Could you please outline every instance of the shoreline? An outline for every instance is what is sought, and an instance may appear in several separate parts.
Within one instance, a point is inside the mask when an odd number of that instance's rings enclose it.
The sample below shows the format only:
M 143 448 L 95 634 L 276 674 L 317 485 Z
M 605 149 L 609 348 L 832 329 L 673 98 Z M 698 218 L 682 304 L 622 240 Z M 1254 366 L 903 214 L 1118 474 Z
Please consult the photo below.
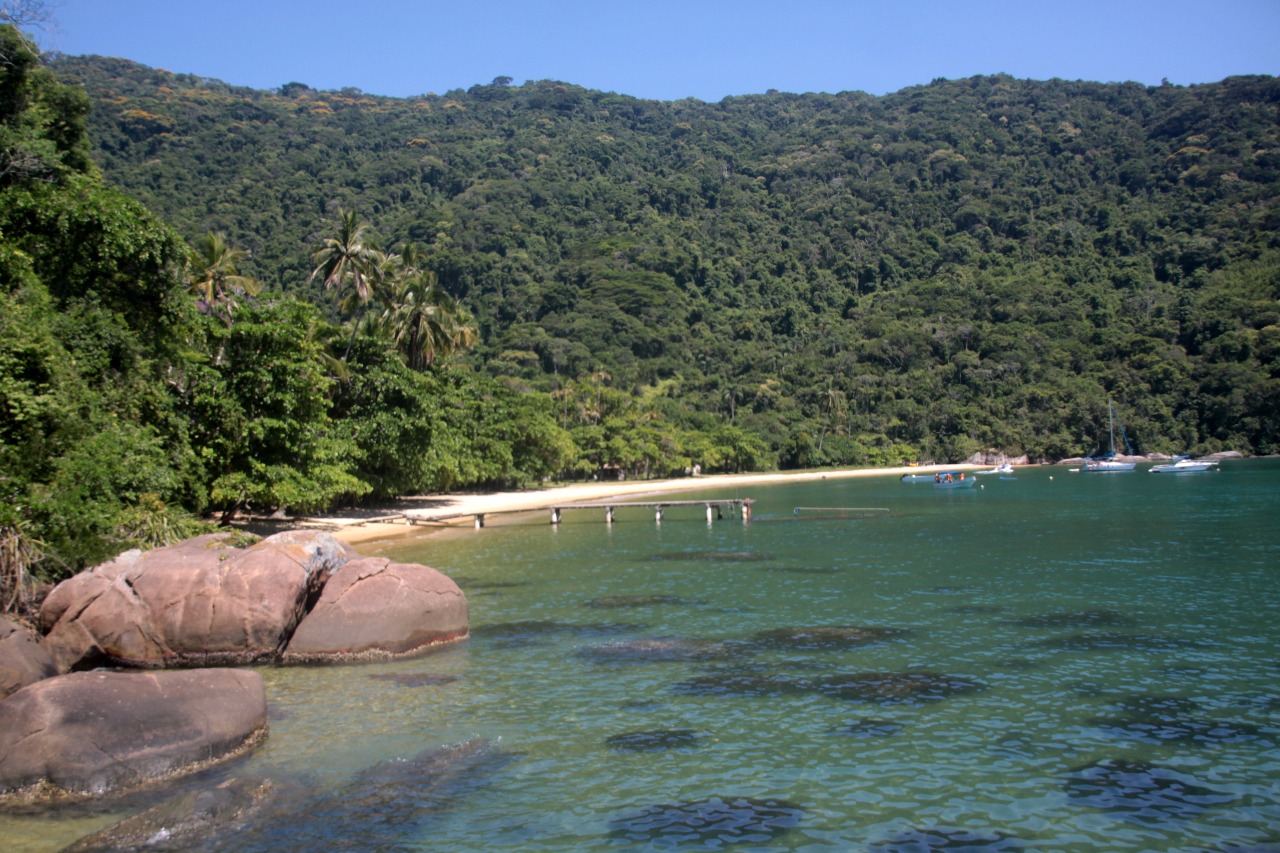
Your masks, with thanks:
M 477 514 L 532 512 L 557 504 L 601 501 L 613 498 L 651 496 L 687 491 L 736 488 L 792 482 L 878 476 L 900 476 L 907 473 L 931 473 L 937 471 L 980 470 L 991 466 L 964 464 L 951 465 L 903 466 L 884 468 L 849 468 L 788 472 L 701 475 L 680 478 L 579 483 L 503 492 L 465 492 L 406 497 L 382 506 L 355 511 L 351 510 L 285 520 L 283 526 L 327 529 L 338 540 L 349 545 L 384 539 L 428 535 L 443 530 L 473 527 Z

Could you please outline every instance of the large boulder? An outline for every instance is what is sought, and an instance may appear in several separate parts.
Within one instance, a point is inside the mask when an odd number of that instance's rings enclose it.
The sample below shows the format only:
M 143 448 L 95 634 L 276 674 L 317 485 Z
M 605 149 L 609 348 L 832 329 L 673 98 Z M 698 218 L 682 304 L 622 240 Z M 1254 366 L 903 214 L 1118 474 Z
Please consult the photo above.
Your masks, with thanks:
M 313 610 L 301 621 L 282 657 L 287 664 L 405 656 L 426 651 L 432 647 L 463 639 L 468 635 L 469 616 L 467 598 L 453 580 L 434 569 L 422 565 L 395 563 L 385 558 L 360 558 L 347 563 L 330 578 Z
M 325 532 L 292 531 L 272 536 L 244 550 L 231 547 L 229 534 L 212 534 L 148 552 L 132 551 L 59 584 L 43 603 L 39 620 L 61 672 L 106 664 L 143 667 L 243 665 L 276 659 L 303 615 L 318 596 L 330 574 L 355 555 Z
M 177 672 L 83 672 L 46 679 L 19 690 L 0 703 L 0 799 L 39 799 L 89 796 L 125 790 L 158 779 L 191 772 L 244 751 L 259 742 L 267 733 L 267 707 L 262 677 L 250 670 L 209 669 Z
M 31 631 L 6 617 L 0 617 L 0 700 L 28 684 L 56 675 L 57 671 L 53 656 Z

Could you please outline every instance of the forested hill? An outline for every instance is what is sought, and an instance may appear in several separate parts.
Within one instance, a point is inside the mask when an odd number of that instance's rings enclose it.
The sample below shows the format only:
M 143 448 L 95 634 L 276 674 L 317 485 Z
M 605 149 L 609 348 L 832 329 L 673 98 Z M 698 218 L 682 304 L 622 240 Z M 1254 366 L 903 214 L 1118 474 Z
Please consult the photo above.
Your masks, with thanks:
M 729 423 L 767 443 L 773 462 L 785 466 L 961 457 L 989 448 L 1053 459 L 1093 451 L 1104 439 L 1107 397 L 1114 398 L 1135 449 L 1148 452 L 1280 449 L 1280 79 L 1246 76 L 1193 87 L 1019 80 L 1004 76 L 939 81 L 878 98 L 859 93 L 733 97 L 717 103 L 648 101 L 548 81 L 494 84 L 404 100 L 290 84 L 269 93 L 104 58 L 59 57 L 51 65 L 63 79 L 82 82 L 92 100 L 91 137 L 106 177 L 192 238 L 214 228 L 253 253 L 249 271 L 274 291 L 307 294 L 311 252 L 341 210 L 359 211 L 392 248 L 416 241 L 445 288 L 471 308 L 483 334 L 468 362 L 518 386 L 554 393 L 567 382 L 620 392 L 654 421 L 691 429 Z

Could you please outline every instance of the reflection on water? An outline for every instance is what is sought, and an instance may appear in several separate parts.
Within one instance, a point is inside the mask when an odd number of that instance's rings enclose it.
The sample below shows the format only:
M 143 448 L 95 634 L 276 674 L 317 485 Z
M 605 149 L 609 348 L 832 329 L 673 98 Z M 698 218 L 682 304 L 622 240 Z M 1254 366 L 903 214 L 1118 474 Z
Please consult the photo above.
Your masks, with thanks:
M 581 512 L 553 529 L 540 515 L 527 523 L 382 545 L 385 555 L 432 564 L 459 579 L 471 602 L 473 638 L 462 646 L 413 661 L 363 666 L 263 670 L 271 706 L 272 737 L 257 753 L 208 775 L 208 784 L 239 776 L 270 778 L 304 819 L 230 832 L 208 849 L 219 849 L 552 850 L 666 849 L 870 850 L 1226 850 L 1280 843 L 1280 480 L 1280 463 L 1227 463 L 1219 473 L 1171 478 L 1033 470 L 959 494 L 877 477 L 743 490 L 756 501 L 752 524 L 671 509 L 662 521 L 622 514 L 612 527 Z M 0 832 L 20 850 L 52 850 L 121 815 L 100 812 L 0 818 Z M 795 506 L 886 506 L 890 517 L 796 519 Z

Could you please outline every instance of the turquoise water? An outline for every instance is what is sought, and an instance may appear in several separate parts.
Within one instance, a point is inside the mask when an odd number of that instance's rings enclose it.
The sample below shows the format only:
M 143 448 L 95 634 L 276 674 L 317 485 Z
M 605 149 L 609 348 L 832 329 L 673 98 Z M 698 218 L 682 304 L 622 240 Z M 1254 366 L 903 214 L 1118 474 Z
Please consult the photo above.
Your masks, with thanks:
M 752 523 L 728 517 L 709 525 L 701 508 L 671 509 L 659 525 L 648 510 L 624 509 L 610 528 L 596 511 L 570 511 L 557 529 L 540 514 L 484 530 L 381 543 L 361 550 L 433 565 L 457 579 L 470 600 L 473 638 L 460 647 L 411 661 L 360 667 L 263 670 L 272 707 L 272 734 L 263 749 L 212 776 L 263 775 L 279 781 L 292 799 L 286 817 L 214 843 L 215 849 L 540 850 L 695 849 L 811 850 L 1234 850 L 1280 843 L 1280 460 L 1228 462 L 1216 474 L 1074 474 L 1060 468 L 1020 471 L 1012 481 L 984 476 L 980 490 L 943 492 L 888 477 L 838 479 L 706 494 L 755 499 Z M 67 812 L 51 817 L 0 819 L 0 830 L 32 850 L 55 848 L 115 816 Z M 887 507 L 887 518 L 796 518 L 795 506 Z M 413 755 L 465 744 L 472 753 L 417 771 Z M 431 789 L 425 794 L 395 774 L 405 772 Z

